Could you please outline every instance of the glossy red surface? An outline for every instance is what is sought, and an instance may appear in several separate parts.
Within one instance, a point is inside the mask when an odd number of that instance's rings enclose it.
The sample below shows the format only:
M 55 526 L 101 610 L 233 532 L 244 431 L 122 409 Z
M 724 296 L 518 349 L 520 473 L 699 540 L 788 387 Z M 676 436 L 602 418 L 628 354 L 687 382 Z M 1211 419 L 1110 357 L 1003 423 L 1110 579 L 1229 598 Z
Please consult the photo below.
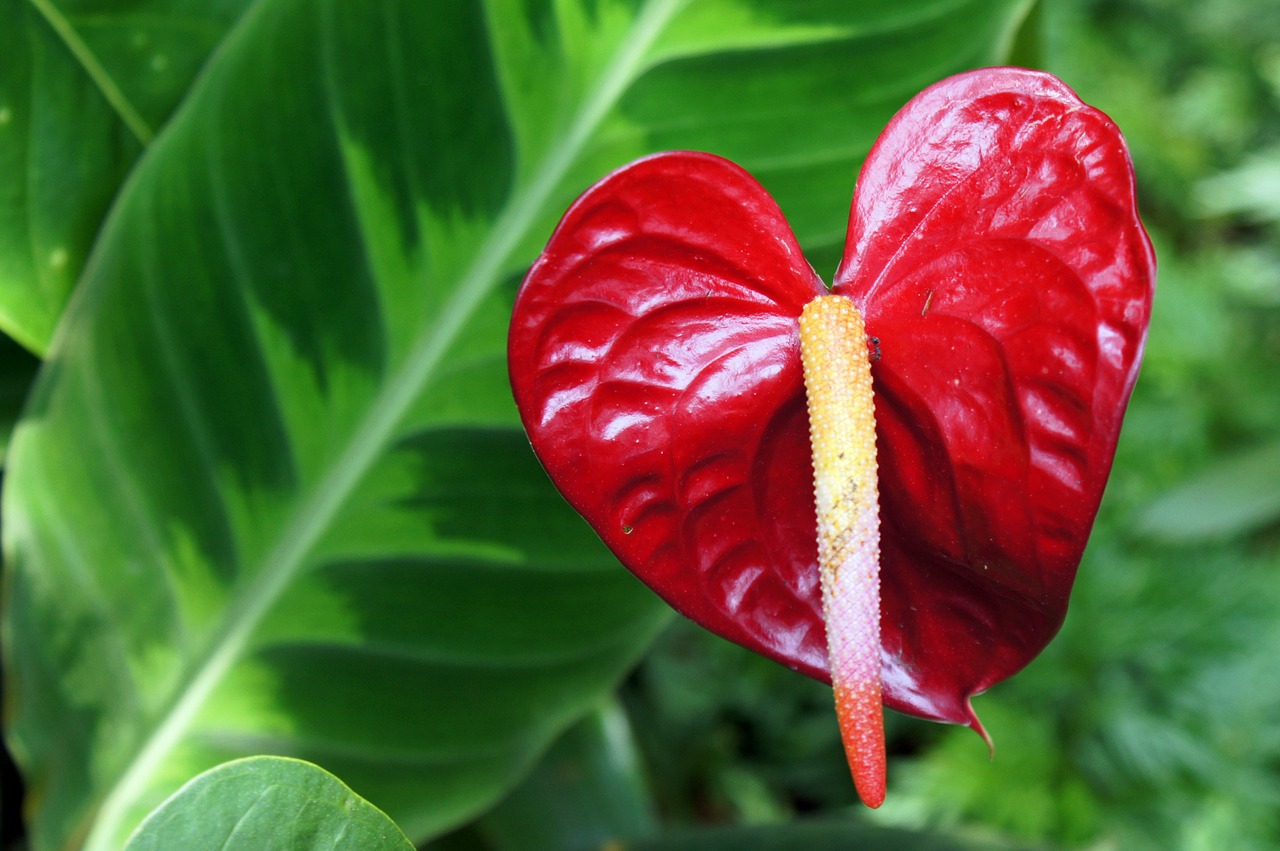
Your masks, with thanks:
M 846 248 L 833 288 L 860 306 L 881 353 L 874 366 L 883 527 L 882 631 L 886 705 L 923 717 L 977 726 L 968 699 L 1025 666 L 1056 634 L 1109 471 L 1125 405 L 1137 375 L 1154 286 L 1154 256 L 1136 213 L 1131 164 L 1117 127 L 1050 75 L 1014 69 L 987 69 L 947 79 L 917 96 L 893 119 L 869 156 L 857 183 Z M 570 208 L 519 292 L 511 327 L 508 359 L 515 398 L 531 441 L 554 483 L 622 561 L 675 608 L 711 630 L 821 680 L 828 676 L 817 567 L 812 476 L 796 323 L 805 303 L 825 291 L 772 199 L 746 172 L 718 156 L 680 152 L 647 157 L 605 177 Z

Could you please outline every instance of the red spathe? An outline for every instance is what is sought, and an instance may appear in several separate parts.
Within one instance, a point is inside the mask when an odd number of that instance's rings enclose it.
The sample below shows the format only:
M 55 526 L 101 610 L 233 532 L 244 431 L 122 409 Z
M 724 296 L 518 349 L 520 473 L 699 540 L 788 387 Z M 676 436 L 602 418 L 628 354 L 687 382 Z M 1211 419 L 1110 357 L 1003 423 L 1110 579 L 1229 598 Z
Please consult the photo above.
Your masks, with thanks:
M 874 365 L 882 517 L 882 635 L 885 704 L 917 716 L 977 726 L 968 699 L 1027 665 L 1057 632 L 1110 468 L 1124 409 L 1136 378 L 1153 296 L 1155 256 L 1138 219 L 1130 160 L 1117 127 L 1050 75 L 1002 67 L 958 75 L 927 89 L 899 111 L 869 155 L 856 187 L 845 252 L 833 287 L 860 307 L 881 355 Z M 744 170 L 713 155 L 678 152 L 644 158 L 605 177 L 573 204 L 528 276 L 514 306 L 508 360 L 515 399 L 535 450 L 556 485 L 624 564 L 678 610 L 705 627 L 816 678 L 829 679 L 817 565 L 812 472 L 797 327 L 803 305 L 825 292 L 773 200 Z

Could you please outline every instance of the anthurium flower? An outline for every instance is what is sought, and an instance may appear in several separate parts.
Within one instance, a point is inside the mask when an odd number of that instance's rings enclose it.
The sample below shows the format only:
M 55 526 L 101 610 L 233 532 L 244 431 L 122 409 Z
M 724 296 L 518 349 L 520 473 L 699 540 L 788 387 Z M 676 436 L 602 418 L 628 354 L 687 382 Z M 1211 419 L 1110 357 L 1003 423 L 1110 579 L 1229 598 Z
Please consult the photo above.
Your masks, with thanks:
M 810 676 L 835 682 L 843 730 L 861 795 L 873 806 L 883 797 L 883 741 L 867 703 L 982 731 L 969 699 L 1024 667 L 1057 633 L 1111 465 L 1121 421 L 1141 360 L 1154 286 L 1154 254 L 1137 215 L 1131 162 L 1117 127 L 1050 74 L 999 67 L 950 77 L 917 95 L 894 117 L 871 151 L 856 183 L 844 254 L 830 290 L 810 267 L 776 203 L 746 171 L 710 153 L 674 152 L 644 158 L 605 177 L 572 205 L 529 273 L 515 303 L 509 341 L 510 377 L 525 429 L 550 478 L 624 564 L 668 602 L 704 627 Z

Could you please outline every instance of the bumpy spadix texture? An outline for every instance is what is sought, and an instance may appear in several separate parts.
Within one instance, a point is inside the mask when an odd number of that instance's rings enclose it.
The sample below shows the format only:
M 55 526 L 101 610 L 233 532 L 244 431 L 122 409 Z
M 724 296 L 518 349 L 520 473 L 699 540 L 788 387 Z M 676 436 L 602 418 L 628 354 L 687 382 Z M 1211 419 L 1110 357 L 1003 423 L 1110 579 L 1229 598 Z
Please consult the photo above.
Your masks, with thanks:
M 854 195 L 845 250 L 832 290 L 858 306 L 881 354 L 873 364 L 881 510 L 881 656 L 885 704 L 923 717 L 978 726 L 968 699 L 1024 667 L 1055 634 L 1107 479 L 1125 405 L 1137 376 L 1153 294 L 1154 258 L 1136 212 L 1132 167 L 1117 127 L 1050 75 L 1008 68 L 971 72 L 929 87 L 898 112 L 866 159 Z M 741 168 L 711 154 L 671 153 L 642 159 L 605 177 L 572 206 L 529 273 L 514 304 L 508 361 L 515 399 L 535 450 L 555 484 L 626 566 L 680 611 L 717 633 L 817 678 L 830 679 L 821 595 L 810 445 L 798 336 L 804 305 L 826 293 L 771 196 Z
M 832 680 L 842 738 L 858 793 L 867 806 L 878 807 L 884 800 L 886 764 L 881 679 L 879 544 L 879 513 L 874 408 L 868 342 L 861 314 L 849 299 L 835 295 L 818 297 L 804 308 L 800 320 L 800 338 L 813 458 L 819 563 Z

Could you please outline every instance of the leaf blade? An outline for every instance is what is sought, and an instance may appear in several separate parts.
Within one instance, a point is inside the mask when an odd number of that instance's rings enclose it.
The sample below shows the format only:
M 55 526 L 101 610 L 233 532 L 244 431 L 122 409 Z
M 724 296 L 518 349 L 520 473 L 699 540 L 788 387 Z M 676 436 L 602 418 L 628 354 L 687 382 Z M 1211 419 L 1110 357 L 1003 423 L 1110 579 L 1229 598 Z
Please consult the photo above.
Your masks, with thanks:
M 217 851 L 286 849 L 324 851 L 407 851 L 413 847 L 394 822 L 329 773 L 312 764 L 286 758 L 258 756 L 225 763 L 196 776 L 150 814 L 125 845 L 125 851 L 149 851 L 174 848 Z
M 131 167 L 176 106 L 207 56 L 250 0 L 225 0 L 193 6 L 171 0 L 148 0 L 123 11 L 115 4 L 98 0 L 69 7 L 58 0 L 18 0 L 0 11 L 0 130 L 0 167 L 7 174 L 24 176 L 0 191 L 0 328 L 35 354 L 43 354 L 111 201 Z

